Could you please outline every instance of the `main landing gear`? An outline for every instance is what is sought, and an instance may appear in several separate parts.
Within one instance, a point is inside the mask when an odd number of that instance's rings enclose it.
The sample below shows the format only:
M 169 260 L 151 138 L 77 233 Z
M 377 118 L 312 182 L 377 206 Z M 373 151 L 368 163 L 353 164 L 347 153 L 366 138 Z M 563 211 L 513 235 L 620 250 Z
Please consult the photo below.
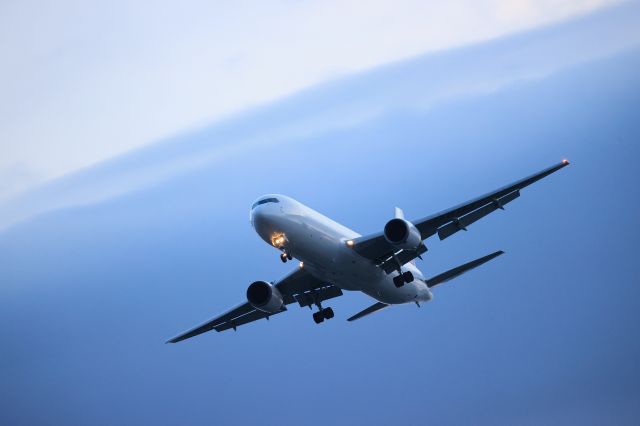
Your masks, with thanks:
M 413 282 L 414 278 L 414 277 L 411 271 L 407 271 L 398 275 L 393 278 L 394 285 L 398 288 L 402 287 L 405 283 L 409 283 Z
M 291 254 L 287 252 L 284 252 L 280 254 L 280 258 L 283 263 L 285 263 L 289 260 L 292 260 L 292 258 Z
M 313 314 L 313 318 L 315 323 L 318 324 L 322 322 L 326 319 L 328 320 L 334 317 L 334 313 L 332 309 L 333 308 L 328 307 L 321 310 Z
M 313 319 L 316 324 L 318 324 L 322 323 L 325 319 L 328 320 L 334 317 L 334 313 L 332 309 L 333 308 L 328 307 L 326 308 L 322 308 L 321 302 L 317 302 L 316 305 L 319 309 L 318 312 L 313 313 Z

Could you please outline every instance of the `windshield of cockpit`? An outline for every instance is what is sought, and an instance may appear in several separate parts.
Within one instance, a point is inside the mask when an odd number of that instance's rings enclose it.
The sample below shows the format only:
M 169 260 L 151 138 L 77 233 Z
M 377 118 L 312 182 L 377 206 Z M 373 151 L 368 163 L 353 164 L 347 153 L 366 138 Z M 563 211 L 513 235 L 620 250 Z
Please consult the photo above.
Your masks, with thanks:
M 251 210 L 255 209 L 258 205 L 260 205 L 268 203 L 279 203 L 279 200 L 276 198 L 271 197 L 269 198 L 265 198 L 257 201 L 252 205 Z

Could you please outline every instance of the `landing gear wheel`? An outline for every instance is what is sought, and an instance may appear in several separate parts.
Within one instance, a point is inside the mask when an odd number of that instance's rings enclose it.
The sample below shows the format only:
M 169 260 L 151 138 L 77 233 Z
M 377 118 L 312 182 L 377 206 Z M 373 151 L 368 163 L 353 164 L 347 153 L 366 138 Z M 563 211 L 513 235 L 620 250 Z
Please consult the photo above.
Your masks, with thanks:
M 288 260 L 292 260 L 292 256 L 291 254 L 287 252 L 286 255 L 286 257 Z
M 403 275 L 398 275 L 393 278 L 394 285 L 398 288 L 402 287 L 405 283 L 405 280 Z
M 316 324 L 319 324 L 323 322 L 324 320 L 324 316 L 322 311 L 318 311 L 318 312 L 313 313 L 313 319 Z
M 281 261 L 284 263 L 286 263 L 288 259 L 287 258 L 286 254 L 285 253 L 281 253 L 280 256 Z
M 405 283 L 410 283 L 414 281 L 414 277 L 412 273 L 413 272 L 407 271 L 402 274 L 403 279 Z
M 333 308 L 327 307 L 329 308 L 326 308 L 321 311 L 323 315 L 324 319 L 326 319 L 328 320 L 334 317 L 334 313 L 332 309 Z

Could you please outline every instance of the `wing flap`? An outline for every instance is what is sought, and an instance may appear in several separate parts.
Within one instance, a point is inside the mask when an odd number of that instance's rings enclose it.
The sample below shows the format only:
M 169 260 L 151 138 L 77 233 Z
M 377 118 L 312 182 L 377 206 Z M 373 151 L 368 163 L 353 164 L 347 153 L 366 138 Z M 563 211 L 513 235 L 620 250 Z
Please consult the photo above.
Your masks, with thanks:
M 222 331 L 237 327 L 241 325 L 277 314 L 287 310 L 284 309 L 275 313 L 268 314 L 261 311 L 257 310 L 247 302 L 240 304 L 221 315 L 215 317 L 189 330 L 178 335 L 167 341 L 167 343 L 176 343 L 189 338 L 193 337 L 211 330 Z M 318 289 L 327 288 L 328 298 L 338 297 L 343 293 L 335 287 L 326 284 L 314 277 L 303 269 L 298 268 L 279 280 L 275 285 L 283 296 L 283 300 L 286 305 L 297 302 L 297 295 Z
M 539 172 L 524 178 L 491 192 L 461 204 L 414 222 L 414 225 L 420 230 L 423 240 L 435 234 L 438 228 L 483 206 L 492 201 L 503 197 L 517 190 L 520 190 L 557 171 L 569 165 L 569 161 L 563 160 L 562 162 L 547 168 Z
M 567 160 L 563 161 L 534 174 L 502 187 L 496 190 L 453 207 L 412 222 L 420 232 L 423 241 L 438 232 L 440 239 L 445 239 L 474 222 L 519 197 L 520 190 L 557 171 L 570 164 Z M 408 251 L 397 251 L 386 240 L 382 232 L 354 238 L 352 246 L 359 255 L 372 261 L 389 273 L 397 268 L 396 262 L 393 255 L 404 264 L 418 257 L 421 253 L 412 250 Z
M 165 343 L 176 343 L 189 338 L 193 337 L 211 330 L 219 325 L 251 312 L 255 309 L 247 302 L 246 302 L 231 309 L 225 313 L 207 321 L 172 338 Z
M 419 256 L 423 254 L 427 251 L 427 247 L 422 243 L 417 250 L 402 250 L 394 254 L 402 266 L 407 263 Z M 396 270 L 397 270 L 397 263 L 393 257 L 394 256 L 389 256 L 379 262 L 378 265 L 388 274 Z
M 519 189 L 498 199 L 493 200 L 484 206 L 451 222 L 448 224 L 438 228 L 438 235 L 441 241 L 445 239 L 461 230 L 466 230 L 466 227 L 470 225 L 498 209 L 500 209 L 508 203 L 514 200 L 520 196 Z
M 311 306 L 317 302 L 321 302 L 330 299 L 343 295 L 341 289 L 335 286 L 328 286 L 319 289 L 313 290 L 295 295 L 295 301 L 297 301 L 301 307 Z
M 245 315 L 241 316 L 217 326 L 215 328 L 216 331 L 219 332 L 238 327 L 238 326 L 242 325 L 265 318 L 268 318 L 272 316 L 286 311 L 286 308 L 282 310 L 274 313 L 266 313 L 262 311 L 256 310 Z

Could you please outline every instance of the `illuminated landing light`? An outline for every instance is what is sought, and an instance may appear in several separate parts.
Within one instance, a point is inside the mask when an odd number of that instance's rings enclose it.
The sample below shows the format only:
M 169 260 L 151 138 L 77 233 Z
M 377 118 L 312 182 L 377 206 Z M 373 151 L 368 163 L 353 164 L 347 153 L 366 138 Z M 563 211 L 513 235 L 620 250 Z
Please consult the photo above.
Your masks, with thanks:
M 272 246 L 273 245 L 274 247 L 281 248 L 287 242 L 286 237 L 282 234 L 276 234 L 271 237 Z
M 569 164 L 569 160 L 567 159 L 563 159 L 562 162 L 563 164 L 567 165 Z
M 305 262 L 301 261 L 299 263 L 299 268 L 302 269 L 304 268 L 304 263 Z
M 352 248 L 353 248 L 355 243 L 354 242 L 353 240 L 350 240 L 346 241 L 346 243 L 347 247 Z

